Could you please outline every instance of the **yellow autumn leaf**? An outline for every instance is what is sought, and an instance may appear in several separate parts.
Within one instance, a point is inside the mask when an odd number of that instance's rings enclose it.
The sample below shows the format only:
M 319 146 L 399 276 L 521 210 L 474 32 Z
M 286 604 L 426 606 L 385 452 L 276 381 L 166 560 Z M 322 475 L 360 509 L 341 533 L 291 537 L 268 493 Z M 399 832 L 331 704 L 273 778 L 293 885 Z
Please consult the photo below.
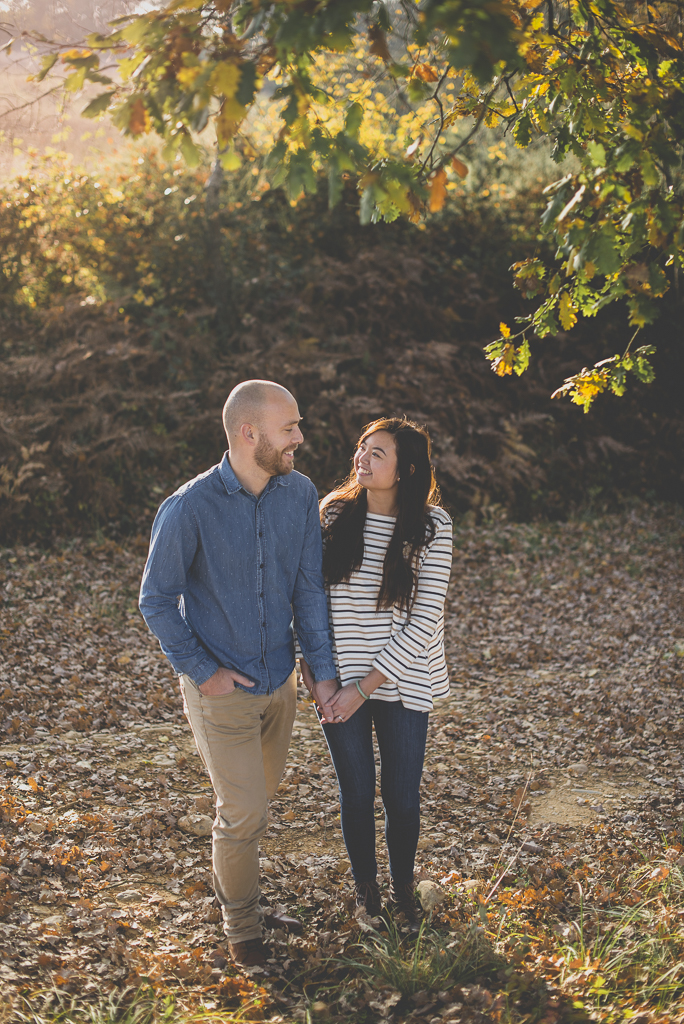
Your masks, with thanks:
M 453 169 L 454 169 L 461 179 L 463 179 L 467 176 L 469 169 L 464 163 L 454 156 L 451 161 Z
M 245 116 L 247 111 L 245 107 L 233 98 L 225 98 L 218 115 L 216 125 L 218 141 L 221 146 L 225 146 L 235 134 L 239 125 Z
M 431 176 L 428 187 L 430 193 L 429 200 L 429 208 L 431 212 L 437 212 L 441 210 L 445 203 L 447 194 L 446 189 L 447 175 L 445 169 L 441 168 Z
M 220 158 L 223 168 L 228 171 L 235 171 L 241 166 L 242 160 L 239 153 L 238 153 L 233 149 L 222 154 Z
M 182 67 L 177 73 L 177 81 L 183 86 L 187 88 L 191 87 L 202 72 L 203 69 L 199 66 L 192 67 Z
M 149 114 L 141 98 L 136 98 L 130 106 L 128 129 L 131 135 L 136 135 L 145 134 L 150 131 L 151 123 Z
M 414 69 L 413 76 L 426 83 L 438 81 L 439 77 L 439 73 L 433 66 L 426 63 L 419 63 Z
M 568 331 L 577 323 L 577 314 L 576 309 L 568 292 L 563 292 L 559 305 L 559 319 L 564 330 Z
M 501 377 L 512 374 L 515 354 L 515 346 L 511 343 L 507 343 L 502 353 L 492 364 L 492 368 L 497 375 Z
M 511 330 L 505 322 L 500 322 L 499 328 L 501 335 L 504 339 L 508 339 L 511 335 Z
M 236 92 L 241 76 L 241 69 L 237 64 L 223 62 L 217 65 L 214 69 L 209 80 L 209 85 L 216 94 L 222 95 L 228 99 L 232 99 Z

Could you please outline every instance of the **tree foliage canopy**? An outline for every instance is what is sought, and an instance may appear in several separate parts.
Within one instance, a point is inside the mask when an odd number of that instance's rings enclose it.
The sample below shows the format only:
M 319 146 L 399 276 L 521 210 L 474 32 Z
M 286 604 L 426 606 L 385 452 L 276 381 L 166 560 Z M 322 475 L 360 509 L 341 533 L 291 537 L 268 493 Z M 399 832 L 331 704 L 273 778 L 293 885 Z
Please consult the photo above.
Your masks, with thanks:
M 78 92 L 88 81 L 106 87 L 85 109 L 93 117 L 110 109 L 117 125 L 128 135 L 159 134 L 168 159 L 180 152 L 191 165 L 200 159 L 197 136 L 213 125 L 221 162 L 228 171 L 238 166 L 246 148 L 265 145 L 275 184 L 285 185 L 292 197 L 315 190 L 320 172 L 327 171 L 331 204 L 339 200 L 345 175 L 358 181 L 361 219 L 366 222 L 405 216 L 416 220 L 443 207 L 449 188 L 468 173 L 464 148 L 479 126 L 501 126 L 523 148 L 545 137 L 560 168 L 559 179 L 548 186 L 541 228 L 557 242 L 557 263 L 550 266 L 538 257 L 514 265 L 516 284 L 536 305 L 514 333 L 506 323 L 486 351 L 497 374 L 522 373 L 529 362 L 528 330 L 542 337 L 571 329 L 580 316 L 591 316 L 616 299 L 625 299 L 634 333 L 657 317 L 657 301 L 677 279 L 684 243 L 682 164 L 684 133 L 683 0 L 644 3 L 631 0 L 424 0 L 174 0 L 162 9 L 120 19 L 109 35 L 91 35 L 83 46 L 47 52 L 40 75 L 47 75 L 59 60 L 67 67 L 66 89 Z M 608 389 L 622 395 L 628 371 L 647 382 L 652 376 L 649 345 L 632 350 L 630 342 L 625 352 L 572 376 L 559 390 L 587 409 L 596 395 Z

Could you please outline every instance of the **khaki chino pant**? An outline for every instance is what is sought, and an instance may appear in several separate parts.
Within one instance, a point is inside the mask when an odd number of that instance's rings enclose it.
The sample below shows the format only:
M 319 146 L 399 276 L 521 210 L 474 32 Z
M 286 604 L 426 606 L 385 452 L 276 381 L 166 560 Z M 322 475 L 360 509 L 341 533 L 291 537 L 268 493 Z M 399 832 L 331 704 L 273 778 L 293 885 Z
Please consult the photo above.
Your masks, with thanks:
M 216 796 L 216 813 L 212 835 L 214 888 L 222 908 L 226 937 L 232 943 L 262 936 L 263 915 L 259 901 L 259 840 L 267 828 L 268 800 L 274 797 L 284 770 L 296 709 L 296 675 L 294 671 L 283 685 L 267 695 L 256 696 L 237 688 L 230 695 L 204 696 L 187 676 L 179 677 L 185 713 L 192 729 L 198 751 L 209 774 Z

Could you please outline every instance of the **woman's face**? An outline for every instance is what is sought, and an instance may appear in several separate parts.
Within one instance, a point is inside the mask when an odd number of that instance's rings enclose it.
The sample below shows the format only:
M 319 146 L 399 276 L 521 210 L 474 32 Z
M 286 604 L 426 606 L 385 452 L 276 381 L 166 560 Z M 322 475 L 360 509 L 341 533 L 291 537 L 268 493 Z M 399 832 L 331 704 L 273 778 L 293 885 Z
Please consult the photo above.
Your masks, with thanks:
M 396 493 L 398 485 L 396 444 L 393 435 L 386 431 L 380 430 L 362 439 L 354 455 L 354 467 L 359 484 L 369 491 L 375 492 Z

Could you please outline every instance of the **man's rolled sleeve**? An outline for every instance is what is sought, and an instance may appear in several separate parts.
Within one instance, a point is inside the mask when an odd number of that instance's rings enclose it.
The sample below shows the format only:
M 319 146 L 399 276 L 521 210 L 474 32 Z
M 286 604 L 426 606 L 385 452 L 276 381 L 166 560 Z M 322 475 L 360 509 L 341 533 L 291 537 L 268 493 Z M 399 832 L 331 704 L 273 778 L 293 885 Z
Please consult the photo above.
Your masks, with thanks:
M 198 544 L 198 530 L 190 504 L 182 495 L 173 495 L 162 504 L 153 525 L 150 549 L 143 576 L 139 602 L 140 611 L 153 634 L 159 639 L 161 648 L 177 674 L 187 674 L 198 687 L 211 677 L 219 666 L 202 646 L 180 612 L 179 601 L 187 586 L 187 574 L 195 556 Z
M 315 682 L 335 678 L 336 672 L 332 654 L 327 601 L 322 572 L 322 539 L 317 497 L 315 488 L 311 485 L 307 515 L 306 529 L 301 558 L 292 599 L 296 634 L 301 654 L 311 669 Z

